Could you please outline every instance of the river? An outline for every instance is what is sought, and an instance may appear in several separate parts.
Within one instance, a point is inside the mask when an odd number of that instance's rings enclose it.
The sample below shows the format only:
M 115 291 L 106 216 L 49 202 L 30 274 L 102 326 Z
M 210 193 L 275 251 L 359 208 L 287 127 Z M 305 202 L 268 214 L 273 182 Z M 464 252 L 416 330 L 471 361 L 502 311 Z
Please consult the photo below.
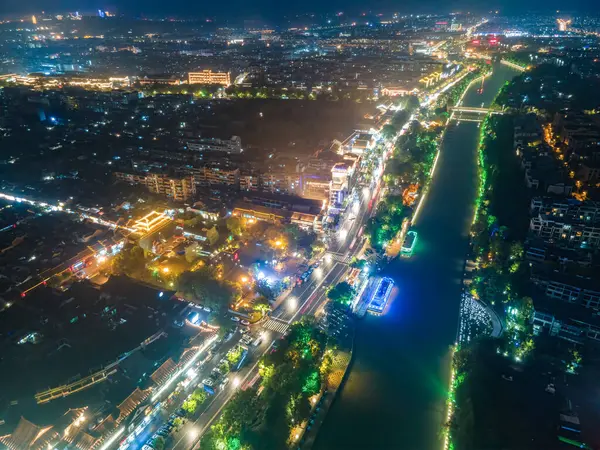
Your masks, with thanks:
M 371 450 L 388 449 L 417 450 L 440 450 L 442 446 L 441 432 L 449 381 L 450 347 L 455 341 L 464 258 L 468 247 L 468 234 L 476 191 L 476 146 L 479 132 L 478 123 L 464 122 L 450 126 L 446 133 L 435 174 L 428 194 L 415 224 L 419 237 L 414 256 L 410 259 L 394 260 L 384 273 L 394 278 L 398 289 L 386 315 L 380 317 L 368 316 L 358 324 L 353 363 L 348 377 L 339 396 L 334 403 L 320 431 L 315 446 L 316 450 L 351 449 Z M 477 107 L 489 105 L 502 85 L 517 74 L 513 69 L 497 64 L 492 75 L 486 79 L 483 94 L 478 93 L 479 84 L 472 86 L 464 97 L 463 105 Z

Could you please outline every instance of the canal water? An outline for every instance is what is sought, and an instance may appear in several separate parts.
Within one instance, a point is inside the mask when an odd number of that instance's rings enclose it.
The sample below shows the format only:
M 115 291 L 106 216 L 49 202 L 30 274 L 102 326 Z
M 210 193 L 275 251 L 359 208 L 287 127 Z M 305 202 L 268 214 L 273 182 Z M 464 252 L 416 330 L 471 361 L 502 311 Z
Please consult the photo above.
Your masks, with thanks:
M 368 316 L 358 324 L 353 364 L 343 389 L 334 403 L 319 433 L 315 446 L 316 450 L 351 449 L 371 450 L 388 449 L 417 450 L 440 450 L 442 446 L 441 429 L 444 421 L 445 405 L 449 381 L 450 347 L 455 341 L 463 265 L 468 245 L 468 234 L 476 191 L 476 146 L 479 133 L 478 123 L 463 122 L 452 126 L 447 130 L 431 187 L 415 224 L 419 237 L 414 256 L 410 259 L 400 259 L 391 263 L 384 273 L 395 280 L 398 290 L 386 315 L 380 317 Z M 504 83 L 516 75 L 515 71 L 499 64 L 494 67 L 494 73 L 486 79 L 483 93 L 476 92 L 481 85 L 473 85 L 464 97 L 463 106 L 488 106 Z

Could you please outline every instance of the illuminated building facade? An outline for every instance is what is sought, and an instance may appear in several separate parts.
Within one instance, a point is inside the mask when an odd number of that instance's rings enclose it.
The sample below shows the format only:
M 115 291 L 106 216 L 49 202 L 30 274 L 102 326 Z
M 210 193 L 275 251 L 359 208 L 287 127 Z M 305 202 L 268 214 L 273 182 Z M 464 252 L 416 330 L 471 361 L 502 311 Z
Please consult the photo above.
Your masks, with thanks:
M 211 70 L 204 70 L 200 72 L 190 72 L 188 75 L 188 80 L 189 84 L 216 84 L 225 86 L 229 86 L 231 84 L 229 72 L 214 72 Z
M 557 19 L 557 23 L 558 25 L 559 31 L 568 31 L 569 25 L 571 24 L 571 20 L 567 19 Z
M 132 184 L 142 184 L 146 186 L 150 192 L 165 196 L 174 201 L 186 201 L 192 198 L 196 193 L 194 178 L 191 176 L 177 178 L 175 177 L 169 177 L 163 174 L 147 174 L 149 175 L 130 173 L 116 172 L 115 176 L 118 180 Z
M 348 190 L 348 178 L 349 170 L 347 165 L 343 163 L 338 163 L 331 169 L 332 178 L 329 190 L 329 201 L 330 207 L 337 208 L 341 207 Z

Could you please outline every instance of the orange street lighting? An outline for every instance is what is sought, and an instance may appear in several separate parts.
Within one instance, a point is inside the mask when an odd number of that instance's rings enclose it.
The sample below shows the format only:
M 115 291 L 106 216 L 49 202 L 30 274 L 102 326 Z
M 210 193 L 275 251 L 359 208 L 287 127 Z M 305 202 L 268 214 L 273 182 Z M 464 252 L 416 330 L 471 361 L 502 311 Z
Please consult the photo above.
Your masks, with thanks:
M 169 267 L 163 267 L 162 269 L 163 273 L 169 273 L 169 269 L 170 271 Z
M 283 243 L 279 240 L 275 242 L 276 247 L 277 246 L 281 246 L 282 244 Z
M 244 276 L 241 278 L 241 280 L 243 283 L 247 283 L 248 281 L 248 277 Z

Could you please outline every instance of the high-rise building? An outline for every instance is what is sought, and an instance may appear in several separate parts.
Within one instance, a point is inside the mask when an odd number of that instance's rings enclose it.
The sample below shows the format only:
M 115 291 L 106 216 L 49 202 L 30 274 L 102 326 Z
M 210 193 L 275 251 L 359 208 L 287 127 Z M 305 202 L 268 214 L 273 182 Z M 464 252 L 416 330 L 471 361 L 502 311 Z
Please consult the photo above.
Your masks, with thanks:
M 225 86 L 229 86 L 231 84 L 230 79 L 230 72 L 214 72 L 211 70 L 204 70 L 200 72 L 190 72 L 188 75 L 188 80 L 189 84 L 217 84 Z
M 32 15 L 31 20 L 32 20 L 32 24 L 36 25 L 37 23 L 37 19 L 35 15 Z
M 348 191 L 348 181 L 349 167 L 344 163 L 338 163 L 331 169 L 332 177 L 329 190 L 329 204 L 331 208 L 340 208 Z
M 571 20 L 567 19 L 557 19 L 557 20 L 559 31 L 568 31 L 568 28 L 571 23 Z

